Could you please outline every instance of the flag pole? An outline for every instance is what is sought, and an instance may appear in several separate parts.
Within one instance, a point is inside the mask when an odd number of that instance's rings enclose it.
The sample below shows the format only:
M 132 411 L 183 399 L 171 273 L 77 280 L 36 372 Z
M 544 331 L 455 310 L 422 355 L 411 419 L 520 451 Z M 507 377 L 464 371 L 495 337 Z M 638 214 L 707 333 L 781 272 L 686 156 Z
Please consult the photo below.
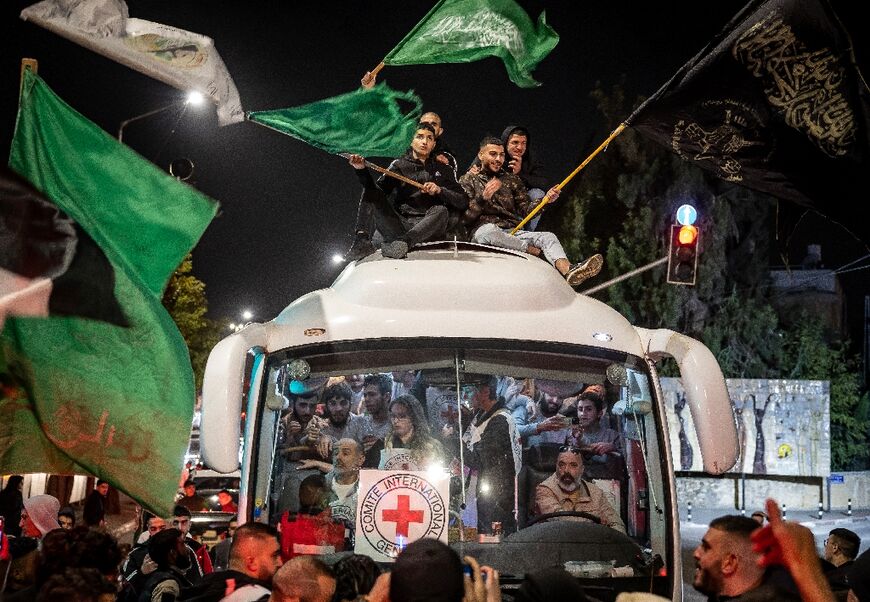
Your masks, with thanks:
M 23 85 L 24 81 L 24 75 L 27 70 L 33 71 L 32 73 L 36 74 L 38 70 L 38 63 L 37 59 L 29 58 L 22 58 L 21 62 L 20 77 L 20 90 Z
M 560 190 L 565 186 L 598 154 L 607 147 L 609 143 L 625 129 L 627 123 L 621 123 L 591 154 L 560 183 L 556 186 Z M 511 232 L 512 236 L 536 215 L 549 201 L 549 197 L 545 195 L 539 203 Z
M 379 166 L 364 159 L 365 165 L 373 170 L 388 176 L 392 177 L 410 185 L 414 186 L 420 189 L 424 189 L 424 186 L 418 182 L 402 175 Z M 338 153 L 338 156 L 348 159 L 352 156 L 348 153 Z

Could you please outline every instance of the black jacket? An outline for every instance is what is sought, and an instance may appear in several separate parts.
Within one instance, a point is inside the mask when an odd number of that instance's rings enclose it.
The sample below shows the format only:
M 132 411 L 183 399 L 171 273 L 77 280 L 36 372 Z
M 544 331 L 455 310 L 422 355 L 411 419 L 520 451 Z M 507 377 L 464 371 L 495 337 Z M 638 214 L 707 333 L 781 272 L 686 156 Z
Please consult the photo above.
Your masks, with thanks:
M 356 171 L 362 185 L 366 188 L 376 187 L 384 192 L 394 209 L 402 216 L 408 218 L 418 218 L 423 216 L 431 206 L 440 205 L 463 211 L 467 208 L 468 200 L 456 179 L 454 171 L 451 167 L 436 161 L 433 154 L 424 162 L 414 159 L 410 149 L 405 155 L 394 160 L 387 169 L 422 184 L 431 181 L 436 183 L 441 189 L 441 193 L 435 196 L 429 195 L 417 188 L 390 176 L 382 175 L 375 184 L 368 169 Z
M 523 182 L 527 189 L 537 188 L 546 192 L 548 189 L 548 181 L 543 172 L 543 168 L 541 164 L 534 161 L 531 148 L 531 137 L 526 127 L 517 125 L 510 125 L 502 132 L 501 139 L 507 154 L 507 143 L 509 138 L 517 129 L 521 129 L 526 132 L 527 142 L 526 150 L 523 156 L 523 162 L 519 173 L 517 174 Z M 505 169 L 507 169 L 507 164 L 510 159 L 506 156 L 505 165 Z

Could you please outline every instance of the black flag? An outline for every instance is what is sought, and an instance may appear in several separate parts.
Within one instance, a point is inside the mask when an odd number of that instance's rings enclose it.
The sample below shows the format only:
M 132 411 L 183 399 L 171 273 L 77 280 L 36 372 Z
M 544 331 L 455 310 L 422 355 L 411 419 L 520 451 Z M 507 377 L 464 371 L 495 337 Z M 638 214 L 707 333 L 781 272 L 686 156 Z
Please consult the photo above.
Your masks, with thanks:
M 852 215 L 866 215 L 868 207 L 867 181 L 870 120 L 870 93 L 857 68 L 848 34 L 826 0 L 770 0 L 750 2 L 704 49 L 677 72 L 674 77 L 634 112 L 625 123 L 720 178 L 818 211 L 866 238 L 867 226 L 858 224 Z
M 4 307 L 16 292 L 28 294 L 27 284 L 37 279 L 51 279 L 51 286 L 40 287 L 39 292 L 32 294 L 47 297 L 40 300 L 31 299 L 30 307 L 42 307 L 48 315 L 81 317 L 101 320 L 123 326 L 128 323 L 114 295 L 115 274 L 112 266 L 102 251 L 84 230 L 27 181 L 8 167 L 0 166 L 0 308 Z M 15 313 L 15 303 L 10 303 L 10 313 Z M 40 315 L 33 311 L 27 311 L 31 315 Z

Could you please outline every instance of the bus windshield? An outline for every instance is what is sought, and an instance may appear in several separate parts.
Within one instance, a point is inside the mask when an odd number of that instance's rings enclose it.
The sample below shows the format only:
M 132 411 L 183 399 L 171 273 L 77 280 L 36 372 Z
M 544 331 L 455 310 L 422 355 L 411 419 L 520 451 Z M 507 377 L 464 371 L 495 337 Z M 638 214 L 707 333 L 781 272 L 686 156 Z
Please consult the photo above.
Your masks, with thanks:
M 280 527 L 283 555 L 365 553 L 379 562 L 389 562 L 409 542 L 421 536 L 439 537 L 457 550 L 499 570 L 504 584 L 517 583 L 528 572 L 559 565 L 582 580 L 592 596 L 607 601 L 620 592 L 644 590 L 670 597 L 674 588 L 672 504 L 673 486 L 667 468 L 661 411 L 649 365 L 643 358 L 590 346 L 500 340 L 380 339 L 291 348 L 267 355 L 259 392 L 247 408 L 254 436 L 247 439 L 243 479 L 258 519 Z

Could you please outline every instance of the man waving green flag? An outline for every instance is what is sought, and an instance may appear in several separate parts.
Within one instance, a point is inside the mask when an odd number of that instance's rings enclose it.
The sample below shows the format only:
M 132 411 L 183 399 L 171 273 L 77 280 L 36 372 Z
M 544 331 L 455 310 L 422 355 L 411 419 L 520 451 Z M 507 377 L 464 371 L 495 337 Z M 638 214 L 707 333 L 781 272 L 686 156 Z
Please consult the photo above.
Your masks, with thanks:
M 39 472 L 92 474 L 106 480 L 161 516 L 170 514 L 189 434 L 195 397 L 193 374 L 187 349 L 175 324 L 161 304 L 161 295 L 170 275 L 194 245 L 216 212 L 216 204 L 189 186 L 172 178 L 97 127 L 60 100 L 39 77 L 28 71 L 24 74 L 19 111 L 9 165 L 72 222 L 80 240 L 87 238 L 96 244 L 76 245 L 69 269 L 107 261 L 110 269 L 91 270 L 92 278 L 78 280 L 80 290 L 112 291 L 124 320 L 105 320 L 96 313 L 83 314 L 71 308 L 62 315 L 43 317 L 7 317 L 0 338 L 0 472 Z M 0 239 L 0 253 L 29 251 L 33 260 L 35 240 L 29 235 L 32 245 L 4 245 L 11 237 Z M 5 265 L 27 265 L 28 257 Z M 36 231 L 36 225 L 26 225 L 19 230 Z M 52 295 L 66 291 L 57 286 Z
M 531 72 L 559 42 L 559 36 L 547 23 L 543 11 L 535 25 L 523 9 L 512 0 L 440 0 L 415 27 L 383 60 L 384 65 L 400 65 L 473 62 L 491 56 L 502 58 L 511 80 L 521 87 L 534 87 L 540 84 L 532 77 Z

